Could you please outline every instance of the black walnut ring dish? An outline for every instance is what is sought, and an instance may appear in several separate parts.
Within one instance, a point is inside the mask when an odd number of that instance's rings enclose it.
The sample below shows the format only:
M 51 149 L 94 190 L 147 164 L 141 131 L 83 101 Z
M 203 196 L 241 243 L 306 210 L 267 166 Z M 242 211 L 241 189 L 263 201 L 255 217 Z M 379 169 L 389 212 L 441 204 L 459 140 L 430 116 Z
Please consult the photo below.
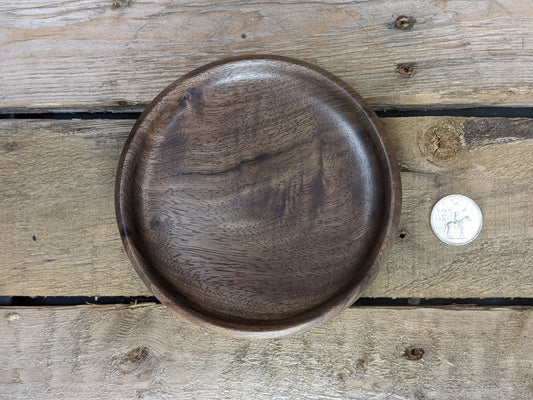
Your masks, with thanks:
M 350 87 L 334 76 L 314 66 L 286 57 L 254 56 L 228 59 L 201 67 L 177 80 L 156 97 L 137 121 L 128 138 L 119 161 L 116 183 L 116 211 L 119 228 L 126 251 L 138 274 L 159 300 L 189 320 L 210 330 L 240 337 L 277 337 L 306 330 L 331 318 L 353 303 L 374 279 L 395 237 L 401 206 L 401 194 L 399 170 L 382 125 L 374 113 Z

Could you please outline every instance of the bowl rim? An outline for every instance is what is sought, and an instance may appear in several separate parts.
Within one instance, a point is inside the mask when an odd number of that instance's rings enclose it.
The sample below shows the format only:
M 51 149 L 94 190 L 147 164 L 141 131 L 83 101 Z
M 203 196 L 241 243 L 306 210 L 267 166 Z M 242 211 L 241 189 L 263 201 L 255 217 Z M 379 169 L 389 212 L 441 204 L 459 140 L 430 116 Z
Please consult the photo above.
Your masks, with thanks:
M 124 145 L 117 167 L 115 185 L 115 209 L 117 223 L 125 250 L 138 275 L 159 301 L 173 310 L 187 320 L 209 331 L 241 338 L 277 338 L 305 331 L 333 318 L 354 303 L 371 284 L 389 253 L 396 236 L 401 210 L 401 181 L 399 167 L 389 138 L 381 121 L 360 95 L 340 78 L 321 68 L 303 61 L 283 56 L 258 54 L 225 58 L 205 65 L 195 69 L 179 78 L 158 94 L 146 108 L 132 128 Z M 127 211 L 124 207 L 128 170 L 125 166 L 131 143 L 143 121 L 152 113 L 157 111 L 158 104 L 170 93 L 193 77 L 216 67 L 227 64 L 253 60 L 279 62 L 299 65 L 321 75 L 344 92 L 370 123 L 379 143 L 387 165 L 382 170 L 388 172 L 387 192 L 385 194 L 390 200 L 382 224 L 385 228 L 385 232 L 380 234 L 381 244 L 375 246 L 372 253 L 374 257 L 362 278 L 339 295 L 300 315 L 275 324 L 244 324 L 215 318 L 196 310 L 174 296 L 170 296 L 156 284 L 157 282 L 140 251 L 132 240 L 124 222 Z M 373 254 L 377 248 L 377 254 Z

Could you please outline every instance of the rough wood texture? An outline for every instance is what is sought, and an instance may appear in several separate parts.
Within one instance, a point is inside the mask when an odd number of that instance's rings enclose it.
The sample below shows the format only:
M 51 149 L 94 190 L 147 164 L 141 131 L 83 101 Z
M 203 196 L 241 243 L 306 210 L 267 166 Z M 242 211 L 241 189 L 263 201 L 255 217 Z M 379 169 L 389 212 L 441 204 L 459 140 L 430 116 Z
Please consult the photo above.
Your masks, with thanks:
M 402 167 L 403 207 L 398 236 L 390 256 L 365 296 L 382 297 L 533 297 L 533 166 L 530 161 L 533 150 L 533 119 L 492 119 L 428 118 L 391 118 L 384 121 Z M 48 121 L 2 120 L 0 124 L 0 174 L 1 190 L 0 247 L 0 295 L 82 295 L 140 295 L 149 293 L 135 273 L 123 251 L 114 216 L 113 192 L 116 167 L 120 151 L 134 121 L 101 120 L 87 121 Z M 434 236 L 429 225 L 430 210 L 437 200 L 450 193 L 462 193 L 471 197 L 479 204 L 484 214 L 484 226 L 479 237 L 464 248 L 445 245 Z
M 140 277 L 161 301 L 196 323 L 236 336 L 273 337 L 308 329 L 334 316 L 355 302 L 375 278 L 395 239 L 401 208 L 400 172 L 383 125 L 360 97 L 343 82 L 313 66 L 288 58 L 246 57 L 208 65 L 172 85 L 152 103 L 133 128 L 120 157 L 115 195 L 117 220 L 126 251 Z
M 3 397 L 11 399 L 178 399 L 284 399 L 463 400 L 524 400 L 533 398 L 533 312 L 532 308 L 514 309 L 351 308 L 329 323 L 305 333 L 288 338 L 266 341 L 244 341 L 211 334 L 181 320 L 162 305 L 138 306 L 84 306 L 72 308 L 5 308 L 0 310 L 0 391 Z
M 533 99 L 533 6 L 530 0 L 425 1 L 419 0 L 342 2 L 334 0 L 303 2 L 292 0 L 272 2 L 222 2 L 185 0 L 165 3 L 139 0 L 63 0 L 52 2 L 27 0 L 19 2 L 3 1 L 0 5 L 0 107 L 6 109 L 25 108 L 104 108 L 146 105 L 159 91 L 181 75 L 200 65 L 228 56 L 258 53 L 271 53 L 293 57 L 317 64 L 344 79 L 374 106 L 381 107 L 488 105 L 514 105 L 531 106 Z M 407 20 L 395 20 L 403 15 Z

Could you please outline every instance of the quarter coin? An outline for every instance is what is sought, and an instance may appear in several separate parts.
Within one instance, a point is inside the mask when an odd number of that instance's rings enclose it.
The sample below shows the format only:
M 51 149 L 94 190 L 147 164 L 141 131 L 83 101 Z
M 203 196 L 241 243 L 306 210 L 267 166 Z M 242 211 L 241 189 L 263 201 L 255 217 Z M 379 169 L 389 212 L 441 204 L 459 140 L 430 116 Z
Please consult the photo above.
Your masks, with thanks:
M 458 194 L 453 194 L 445 197 L 437 202 L 432 211 L 430 219 L 432 228 L 436 236 L 442 241 L 451 245 L 464 245 L 474 240 L 479 234 L 481 230 L 483 220 L 481 211 L 479 207 L 471 198 Z

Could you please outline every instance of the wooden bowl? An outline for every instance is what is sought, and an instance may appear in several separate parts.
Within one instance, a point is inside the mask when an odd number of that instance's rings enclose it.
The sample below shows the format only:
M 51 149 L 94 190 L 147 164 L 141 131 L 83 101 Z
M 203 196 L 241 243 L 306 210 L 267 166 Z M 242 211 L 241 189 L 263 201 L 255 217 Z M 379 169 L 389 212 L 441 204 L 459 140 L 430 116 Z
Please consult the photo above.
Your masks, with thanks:
M 293 59 L 267 56 L 233 58 L 210 64 L 183 76 L 158 95 L 141 116 L 130 133 L 119 161 L 116 183 L 116 215 L 125 249 L 138 274 L 159 300 L 192 322 L 214 331 L 241 337 L 277 337 L 305 330 L 331 318 L 353 303 L 373 280 L 395 237 L 401 206 L 399 169 L 383 127 L 374 113 L 355 92 L 342 81 L 321 69 Z

